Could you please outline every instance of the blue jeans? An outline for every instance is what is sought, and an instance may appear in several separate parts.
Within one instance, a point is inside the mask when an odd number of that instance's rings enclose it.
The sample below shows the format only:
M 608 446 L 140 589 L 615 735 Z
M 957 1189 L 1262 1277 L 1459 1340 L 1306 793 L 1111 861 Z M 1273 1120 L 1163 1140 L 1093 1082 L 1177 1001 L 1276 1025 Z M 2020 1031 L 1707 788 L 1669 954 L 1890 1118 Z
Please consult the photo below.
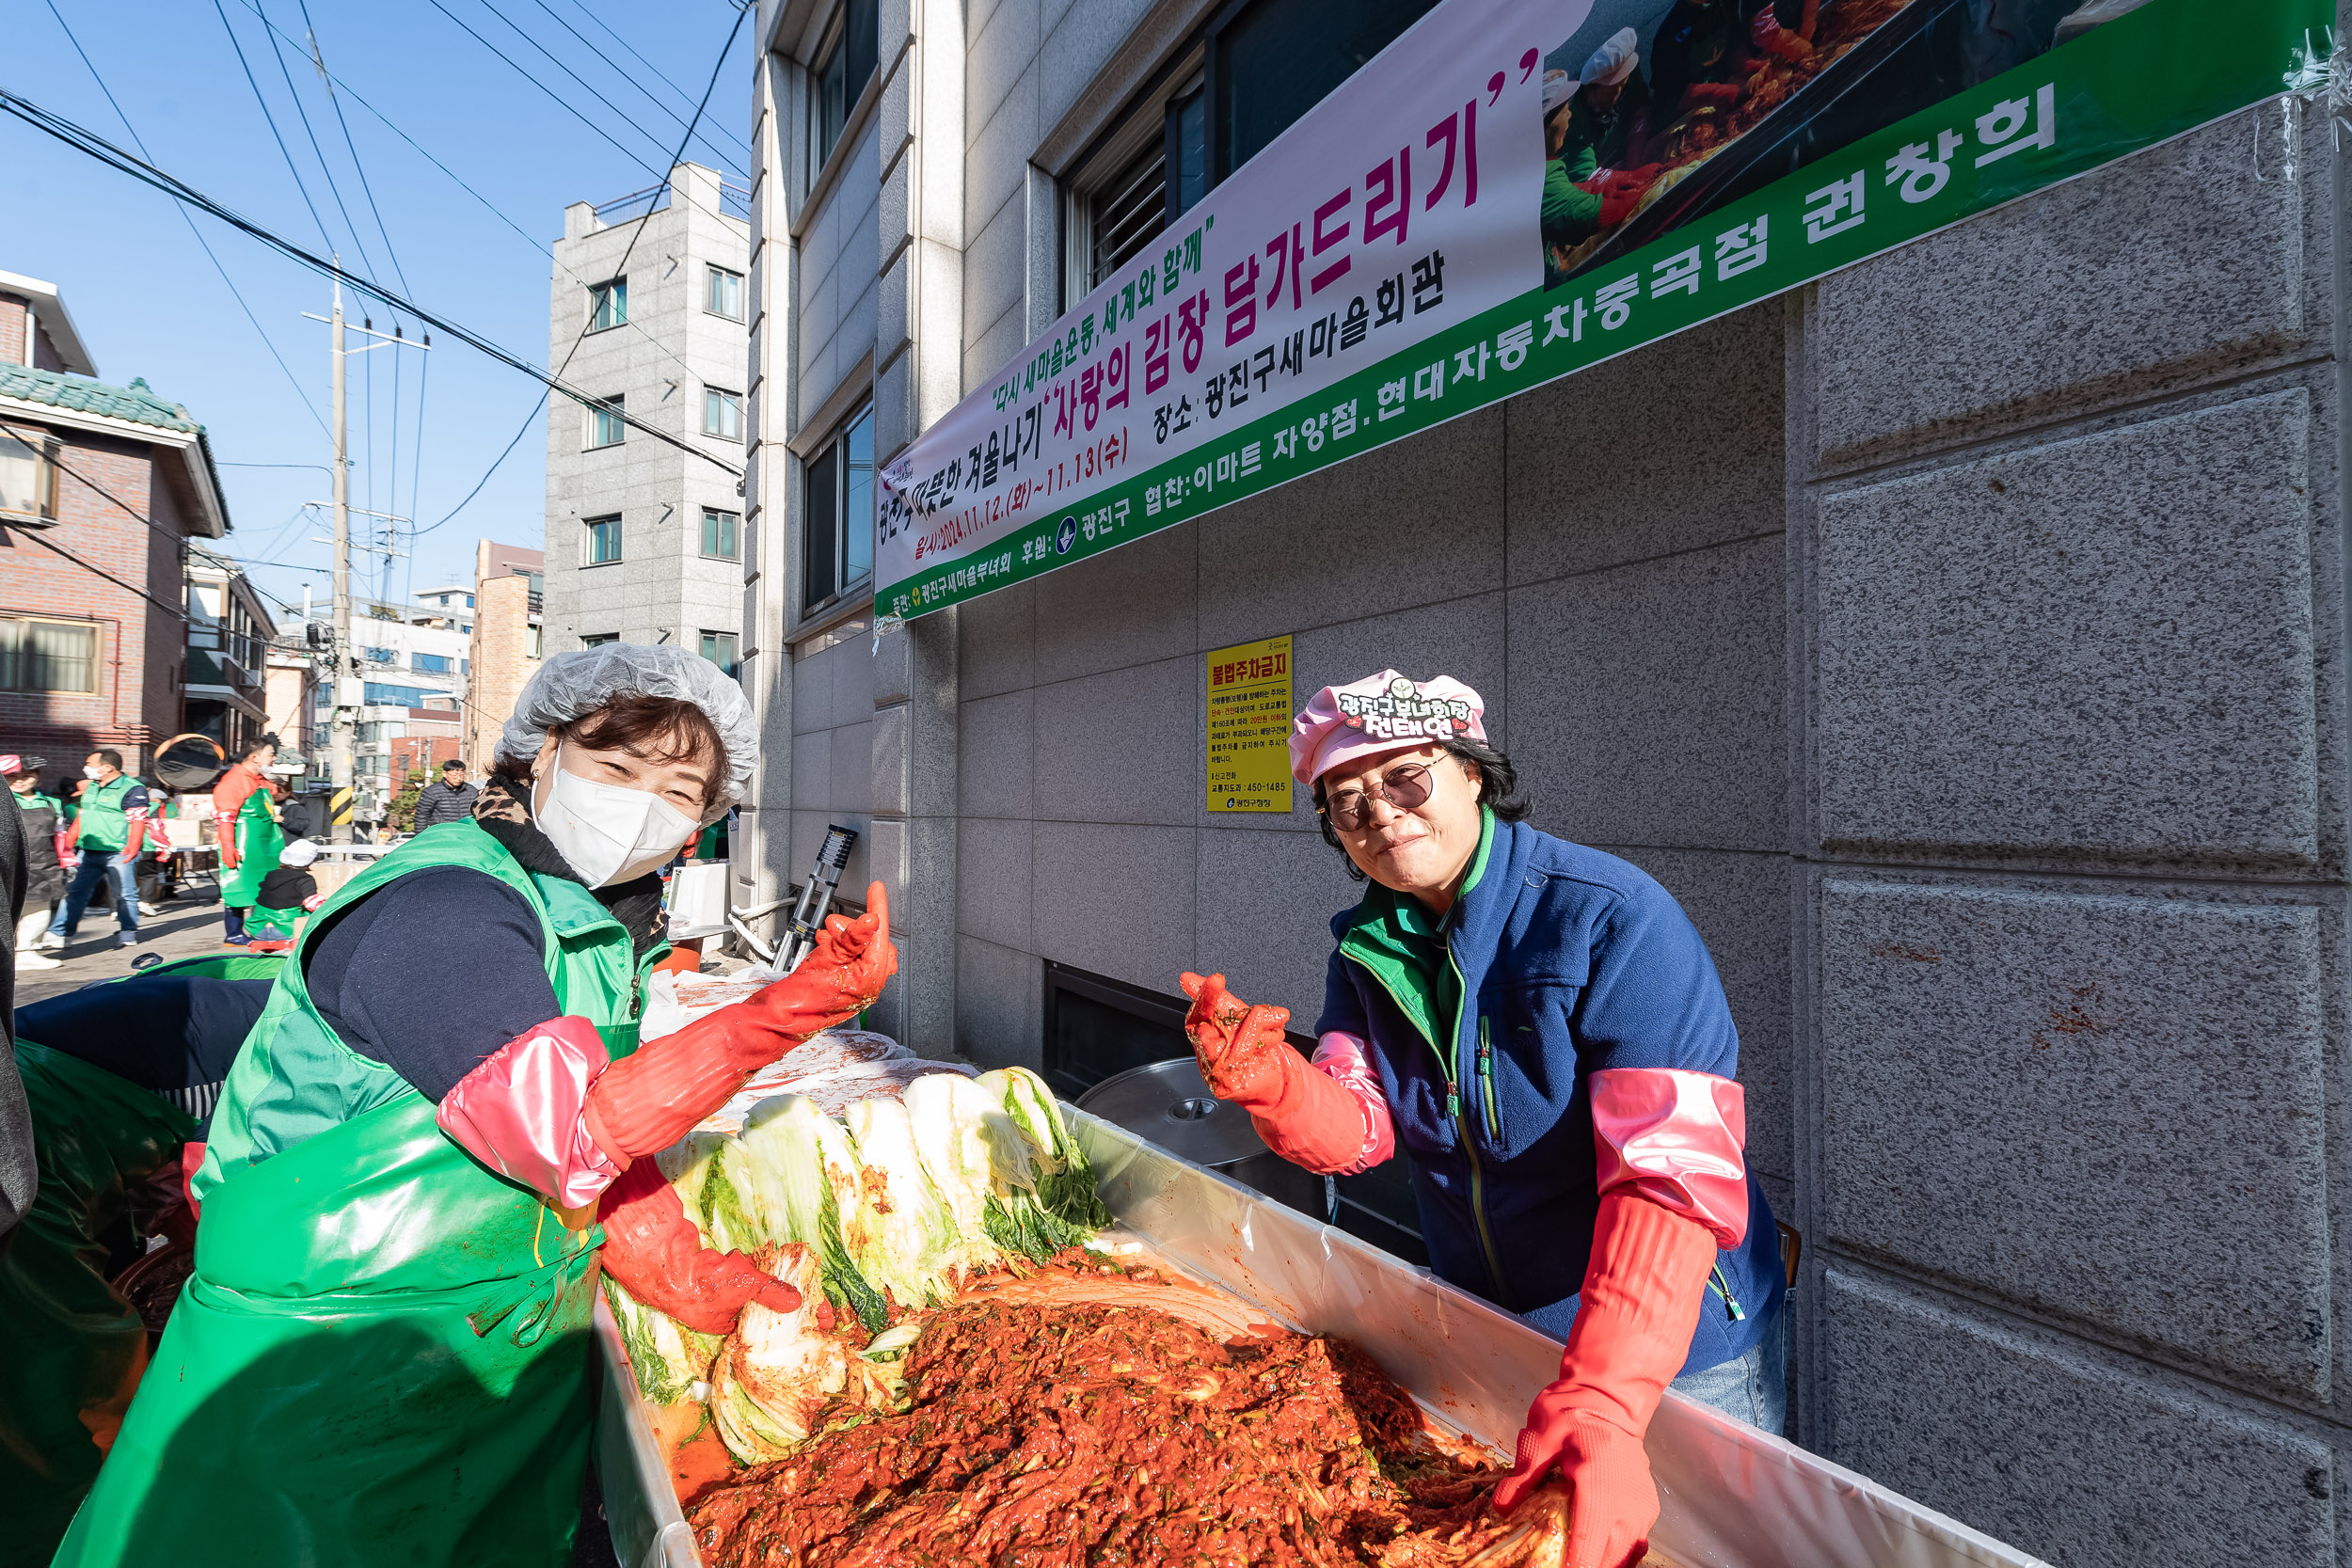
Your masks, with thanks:
M 1674 1390 L 1776 1436 L 1785 1435 L 1787 1348 L 1785 1296 L 1756 1342 L 1744 1354 L 1710 1368 L 1678 1376 L 1671 1385 Z
M 49 927 L 51 933 L 71 939 L 103 879 L 110 879 L 118 923 L 122 932 L 135 934 L 138 927 L 137 896 L 134 883 L 135 863 L 125 863 L 119 853 L 85 849 L 67 894 Z

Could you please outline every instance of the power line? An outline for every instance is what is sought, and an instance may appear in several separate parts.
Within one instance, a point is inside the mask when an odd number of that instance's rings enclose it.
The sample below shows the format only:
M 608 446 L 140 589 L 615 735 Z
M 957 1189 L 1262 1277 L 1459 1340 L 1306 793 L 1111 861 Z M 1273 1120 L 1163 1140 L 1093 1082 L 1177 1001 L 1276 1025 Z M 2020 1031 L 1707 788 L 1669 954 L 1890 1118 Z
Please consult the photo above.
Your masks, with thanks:
M 538 417 L 540 408 L 546 405 L 547 400 L 544 395 L 506 447 L 462 502 L 427 530 L 417 531 L 418 534 L 438 528 L 458 515 L 481 491 L 491 476 L 512 451 Z M 749 8 L 739 10 L 737 22 L 721 52 L 702 98 L 697 104 L 693 121 L 688 125 L 687 135 L 691 140 L 694 125 L 699 123 L 707 107 L 708 101 L 725 66 L 726 60 L 741 29 L 745 17 L 750 14 Z M 628 263 L 638 241 L 644 234 L 646 225 L 640 222 L 632 232 L 629 242 L 613 272 L 614 276 L 625 276 Z M 567 351 L 563 363 L 549 379 L 549 387 L 555 387 L 587 333 L 587 324 L 583 323 L 581 329 Z M 673 169 L 683 155 L 685 143 L 681 142 L 678 153 L 671 159 Z M 617 416 L 630 423 L 636 422 L 623 411 Z M 739 483 L 743 476 L 740 470 L 735 470 Z M 720 463 L 723 468 L 729 466 Z
M 23 537 L 146 600 L 184 622 L 187 617 L 183 607 L 176 606 L 160 599 L 131 583 L 87 562 L 42 537 L 38 531 L 19 531 Z
M 665 172 L 657 170 L 590 119 L 564 96 L 546 85 L 451 11 L 437 0 L 427 0 L 429 4 L 501 60 L 628 159 L 659 179 L 666 178 Z M 613 106 L 591 89 L 592 95 L 608 107 Z
M 586 407 L 600 406 L 599 400 L 450 319 L 427 310 L 373 279 L 360 278 L 208 197 L 178 178 L 108 142 L 95 133 L 0 87 L 0 109 L 126 175 L 189 202 L 324 277 L 342 279 L 359 292 L 454 338 Z M 743 471 L 684 439 L 656 428 L 623 410 L 611 410 L 618 420 L 657 440 L 695 456 L 740 480 Z
M 335 90 L 332 76 L 327 72 L 312 22 L 307 8 L 307 0 L 298 0 L 311 48 L 311 57 L 321 78 L 326 83 L 329 100 L 372 214 L 404 292 L 412 292 L 384 222 Z
M 268 40 L 303 128 L 334 201 L 358 253 L 364 271 L 372 277 L 376 271 L 364 245 L 364 241 L 357 225 L 353 223 L 340 192 L 340 184 L 319 144 L 299 92 L 295 87 L 282 50 L 274 32 Z
M 633 48 L 624 37 L 613 30 L 580 0 L 571 0 L 572 4 L 597 27 L 673 90 L 682 102 L 691 103 L 692 101 L 688 92 L 653 63 Z
M 334 244 L 303 182 L 243 51 L 241 43 L 228 19 L 219 0 L 214 0 L 216 12 L 238 57 L 245 75 L 278 147 L 305 204 L 312 216 L 323 242 L 331 253 L 334 249 Z
M 581 34 L 543 0 L 532 0 L 555 23 L 675 123 L 683 127 L 687 122 L 594 42 Z M 697 133 L 695 137 L 717 157 L 747 180 L 751 177 L 740 162 L 706 134 Z M 516 24 L 502 17 L 511 28 Z
M 245 298 L 225 267 L 183 206 L 175 201 L 175 208 L 252 326 L 323 433 L 329 434 L 325 420 Z M 53 0 L 46 0 L 54 17 L 130 135 L 144 154 L 147 150 L 143 141 Z
M 437 0 L 426 0 L 429 4 L 533 86 L 631 161 L 666 185 L 670 181 L 670 170 L 656 169 L 612 136 L 561 94 L 541 81 L 457 17 Z M 685 199 L 707 215 L 720 217 L 674 189 L 674 198 Z M 617 114 L 619 110 L 591 87 L 591 95 Z M 683 156 L 686 143 L 682 142 L 673 163 Z
M 376 119 L 533 248 L 584 288 L 591 286 L 588 280 L 556 256 L 551 248 L 516 224 L 515 220 L 401 129 L 346 82 L 328 73 L 328 83 L 342 94 L 348 95 Z M 691 377 L 694 370 L 658 336 L 637 322 L 625 322 Z M 255 0 L 239 0 L 274 31 L 278 31 L 259 9 Z

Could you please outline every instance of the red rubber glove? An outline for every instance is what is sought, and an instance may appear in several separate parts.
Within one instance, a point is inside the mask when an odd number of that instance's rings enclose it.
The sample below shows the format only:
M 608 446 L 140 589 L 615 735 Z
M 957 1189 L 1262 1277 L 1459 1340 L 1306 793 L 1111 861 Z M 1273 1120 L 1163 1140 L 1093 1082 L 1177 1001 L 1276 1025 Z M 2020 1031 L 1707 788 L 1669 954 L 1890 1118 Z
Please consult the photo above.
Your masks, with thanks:
M 1321 1173 L 1343 1169 L 1361 1158 L 1368 1138 L 1364 1114 L 1352 1095 L 1330 1077 L 1311 1067 L 1284 1038 L 1287 1008 L 1246 1005 L 1227 992 L 1222 974 L 1205 977 L 1186 971 L 1179 981 L 1193 1004 L 1184 1024 L 1202 1074 L 1213 1093 L 1244 1108 L 1270 1149 L 1295 1164 Z
M 585 1098 L 581 1117 L 595 1143 L 618 1165 L 670 1146 L 731 1097 L 748 1076 L 804 1039 L 854 1015 L 876 998 L 897 968 L 884 890 L 878 881 L 869 887 L 867 911 L 853 921 L 838 915 L 830 918 L 809 955 L 789 975 L 757 991 L 748 1000 L 718 1009 L 614 1063 L 598 1076 Z
M 1751 41 L 1755 47 L 1790 64 L 1801 64 L 1811 56 L 1812 47 L 1806 38 L 1781 25 L 1772 8 L 1769 6 L 1755 17 L 1751 24 Z
M 1743 90 L 1739 83 L 1693 83 L 1685 89 L 1682 107 L 1684 113 L 1703 107 L 1729 108 L 1737 104 Z
M 1626 1568 L 1640 1561 L 1661 1507 L 1643 1441 L 1664 1389 L 1685 1362 L 1717 1248 L 1714 1233 L 1699 1221 L 1680 1216 L 1629 1190 L 1619 1189 L 1601 1198 L 1580 1307 L 1562 1358 L 1560 1378 L 1535 1396 L 1518 1443 L 1516 1467 L 1494 1494 L 1497 1510 L 1509 1512 L 1555 1466 L 1573 1490 L 1566 1568 Z
M 649 1161 L 624 1172 L 602 1196 L 598 1212 L 607 1234 L 601 1256 L 603 1266 L 633 1297 L 697 1331 L 716 1335 L 732 1334 L 742 1307 L 753 1300 L 782 1313 L 798 1309 L 803 1300 L 800 1291 L 766 1273 L 741 1252 L 721 1253 L 704 1244 L 676 1193 Z

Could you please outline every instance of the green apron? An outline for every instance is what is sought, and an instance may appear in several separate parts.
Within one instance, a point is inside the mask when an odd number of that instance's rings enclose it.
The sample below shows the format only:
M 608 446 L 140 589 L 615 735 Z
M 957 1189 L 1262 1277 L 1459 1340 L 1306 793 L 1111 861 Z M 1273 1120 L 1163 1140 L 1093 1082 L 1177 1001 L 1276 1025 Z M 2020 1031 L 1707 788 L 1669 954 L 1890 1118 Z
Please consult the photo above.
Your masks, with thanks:
M 330 896 L 306 932 L 230 1076 L 194 1189 L 203 1205 L 194 1273 L 109 1459 L 56 1561 L 63 1568 L 103 1565 L 567 1563 L 590 1435 L 589 1340 L 600 1229 L 570 1230 L 536 1194 L 490 1173 L 438 1130 L 434 1106 L 389 1068 L 358 1055 L 338 1040 L 306 994 L 301 968 L 336 912 L 415 870 L 457 864 L 495 876 L 524 896 L 540 919 L 548 976 L 563 1012 L 590 1019 L 616 1057 L 634 1050 L 640 981 L 662 949 L 634 962 L 630 937 L 579 883 L 528 873 L 470 820 L 430 828 Z
M 262 881 L 278 863 L 285 844 L 281 829 L 271 808 L 269 790 L 265 784 L 248 795 L 240 809 L 235 822 L 238 865 L 221 879 L 223 904 L 231 909 L 248 909 L 255 905 Z
M 296 927 L 308 912 L 300 904 L 281 909 L 257 905 L 247 912 L 246 929 L 248 936 L 257 941 L 290 942 L 294 937 Z
M 195 1135 L 195 1120 L 167 1099 L 77 1058 L 20 1037 L 14 1051 L 34 1126 L 39 1187 L 33 1206 L 0 1255 L 0 1568 L 35 1568 L 48 1561 L 104 1457 L 92 1431 L 127 1401 L 147 1363 L 147 1336 L 138 1316 L 109 1282 L 111 1260 L 104 1239 L 122 1220 L 131 1188 L 160 1167 L 177 1168 L 182 1144 Z M 278 958 L 233 953 L 201 956 L 145 972 L 236 979 L 271 977 L 283 961 Z

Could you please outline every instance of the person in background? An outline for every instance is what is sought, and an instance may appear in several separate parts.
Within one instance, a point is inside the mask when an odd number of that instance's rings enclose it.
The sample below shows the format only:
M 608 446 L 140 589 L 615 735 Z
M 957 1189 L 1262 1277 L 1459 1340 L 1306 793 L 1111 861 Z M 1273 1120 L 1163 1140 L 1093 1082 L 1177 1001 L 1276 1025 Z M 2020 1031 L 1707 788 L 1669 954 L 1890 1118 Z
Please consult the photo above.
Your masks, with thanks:
M 213 788 L 213 806 L 219 853 L 226 944 L 246 946 L 246 915 L 253 906 L 262 879 L 276 866 L 283 840 L 271 807 L 270 772 L 276 757 L 276 736 L 265 736 L 248 745 L 240 758 Z
M 123 771 L 120 752 L 103 748 L 88 754 L 83 768 L 84 783 L 66 839 L 80 856 L 75 873 L 40 944 L 43 949 L 62 949 L 72 938 L 81 918 L 102 883 L 110 890 L 119 927 L 118 947 L 137 944 L 139 906 L 132 880 L 151 813 L 151 799 L 143 783 Z
M 1772 1208 L 1745 1159 L 1737 1031 L 1706 943 L 1671 894 L 1632 863 L 1534 829 L 1509 760 L 1487 742 L 1479 694 L 1448 676 L 1417 683 L 1390 671 L 1319 691 L 1293 721 L 1293 778 L 1311 790 L 1323 832 L 1366 892 L 1329 922 L 1334 940 L 1312 1064 L 1284 1040 L 1287 1009 L 1234 1000 L 1219 974 L 1181 976 L 1193 1004 L 1185 1027 L 1211 1091 L 1244 1107 L 1272 1150 L 1319 1174 L 1356 1173 L 1405 1153 L 1434 1272 L 1565 1341 L 1558 1379 L 1534 1396 L 1495 1506 L 1508 1513 L 1556 1470 L 1572 1494 L 1565 1560 L 1578 1568 L 1627 1568 L 1639 1561 L 1661 1506 L 1644 1441 L 1667 1386 L 1776 1434 L 1785 1417 L 1785 1276 Z
M 0 754 L 0 781 L 5 781 L 24 821 L 25 889 L 14 927 L 15 968 L 19 973 L 58 967 L 58 961 L 40 953 L 38 944 L 66 883 L 57 850 L 59 802 L 40 789 L 40 769 L 46 766 L 46 759 L 37 755 Z
M 462 761 L 452 759 L 441 764 L 439 779 L 420 791 L 414 814 L 414 832 L 421 832 L 440 823 L 470 819 L 480 793 L 478 787 L 468 782 L 466 767 Z
M 1610 166 L 1625 155 L 1629 126 L 1641 105 L 1630 90 L 1640 88 L 1638 35 L 1629 26 L 1607 39 L 1584 64 L 1581 80 L 1559 71 L 1548 71 L 1544 83 L 1546 158 L 1540 228 L 1548 262 L 1548 287 L 1563 280 L 1553 252 L 1568 250 L 1625 220 L 1659 174 L 1655 164 L 1630 168 Z
M 279 863 L 262 879 L 245 932 L 255 951 L 282 951 L 291 946 L 308 917 L 324 900 L 310 868 L 318 857 L 318 846 L 307 839 L 298 838 L 286 845 L 279 857 Z
M 151 807 L 148 849 L 135 864 L 136 890 L 141 915 L 151 916 L 161 913 L 160 906 L 176 895 L 175 865 L 167 823 L 178 818 L 180 808 L 176 798 L 161 784 L 160 779 L 151 774 L 142 780 L 149 791 Z

